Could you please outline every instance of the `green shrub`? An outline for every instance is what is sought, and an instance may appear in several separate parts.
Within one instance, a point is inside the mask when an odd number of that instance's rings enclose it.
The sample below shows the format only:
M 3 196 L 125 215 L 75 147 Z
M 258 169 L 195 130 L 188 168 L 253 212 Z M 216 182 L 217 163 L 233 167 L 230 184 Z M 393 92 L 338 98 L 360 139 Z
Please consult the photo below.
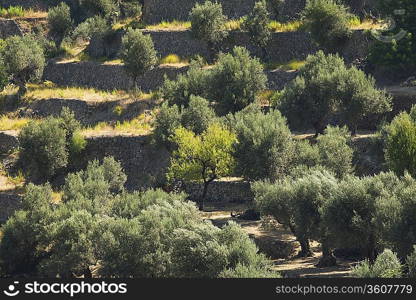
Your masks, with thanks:
M 328 126 L 326 130 L 324 135 L 319 135 L 317 139 L 317 148 L 319 149 L 320 159 L 320 164 L 324 166 L 329 170 L 333 172 L 339 178 L 341 178 L 352 172 L 352 167 L 353 149 L 349 146 L 350 140 L 350 134 L 346 127 L 341 128 Z
M 87 19 L 76 27 L 72 33 L 71 36 L 72 41 L 75 42 L 78 40 L 86 40 L 90 39 L 94 37 L 104 37 L 108 35 L 111 31 L 111 27 L 103 17 L 99 16 L 95 16 Z
M 20 158 L 26 172 L 29 172 L 34 181 L 40 180 L 41 181 L 50 179 L 58 170 L 67 166 L 68 162 L 68 153 L 66 137 L 66 130 L 62 128 L 60 120 L 51 117 L 40 123 L 31 122 L 23 128 L 19 135 L 20 147 L 21 147 Z
M 6 73 L 10 76 L 12 82 L 19 87 L 18 95 L 21 96 L 26 92 L 26 83 L 32 81 L 36 81 L 41 79 L 45 65 L 45 59 L 43 49 L 35 39 L 30 35 L 26 35 L 24 36 L 14 36 L 7 38 L 5 47 L 2 49 L 0 54 L 3 62 Z
M 244 108 L 255 101 L 257 93 L 265 89 L 267 81 L 267 77 L 264 73 L 263 67 L 259 60 L 255 58 L 251 58 L 249 53 L 244 47 L 235 47 L 231 53 L 220 55 L 217 63 L 212 70 L 212 76 L 210 90 L 212 100 L 217 102 L 222 113 L 235 112 Z
M 114 0 L 78 0 L 80 9 L 87 18 L 99 15 L 103 17 L 109 17 L 118 10 L 118 8 Z
M 358 121 L 362 119 L 370 113 L 374 114 L 381 113 L 391 110 L 391 96 L 387 95 L 385 91 L 378 90 L 375 85 L 375 80 L 354 67 L 348 68 L 345 65 L 343 59 L 336 55 L 325 55 L 321 50 L 317 54 L 308 56 L 306 63 L 300 70 L 299 74 L 279 95 L 277 103 L 277 107 L 287 116 L 290 123 L 296 127 L 306 127 L 313 126 L 317 133 L 321 133 L 328 123 L 328 119 L 338 113 L 349 127 L 355 133 Z
M 179 74 L 175 80 L 171 80 L 166 77 L 163 86 L 159 89 L 163 99 L 167 101 L 171 105 L 175 104 L 181 107 L 182 106 L 186 107 L 189 105 L 190 97 L 191 95 L 203 97 L 209 99 L 209 91 L 211 84 L 211 73 L 209 70 L 201 69 L 201 66 L 197 61 L 192 61 L 189 70 L 184 74 Z
M 122 43 L 120 53 L 120 58 L 123 60 L 125 69 L 133 78 L 135 87 L 137 87 L 137 78 L 153 68 L 157 62 L 157 55 L 151 36 L 145 35 L 139 30 L 129 29 L 122 39 Z
M 19 138 L 21 150 L 19 159 L 23 168 L 29 173 L 32 180 L 42 182 L 50 179 L 60 170 L 68 166 L 70 159 L 83 150 L 86 146 L 86 142 L 84 138 L 78 131 L 80 128 L 80 124 L 75 118 L 73 113 L 68 109 L 64 107 L 59 118 L 49 117 L 41 122 L 31 122 L 23 128 L 19 135 Z
M 191 21 L 191 33 L 194 38 L 201 40 L 206 42 L 211 52 L 210 60 L 212 60 L 213 56 L 221 42 L 228 36 L 228 33 L 225 26 L 227 19 L 223 14 L 222 7 L 221 3 L 215 3 L 207 1 L 203 4 L 196 3 L 192 9 L 189 16 Z
M 265 59 L 267 55 L 266 48 L 271 36 L 271 32 L 268 26 L 270 22 L 270 15 L 267 8 L 267 4 L 266 0 L 261 0 L 263 1 L 256 2 L 254 7 L 252 11 L 248 16 L 244 23 L 244 27 L 248 32 L 253 43 L 259 47 L 263 50 L 263 59 Z
M 370 265 L 368 261 L 361 262 L 360 264 L 353 269 L 352 273 L 354 277 L 365 278 L 402 278 L 402 266 L 400 262 L 395 253 L 388 249 L 386 249 L 377 257 L 373 265 Z
M 175 132 L 175 130 L 181 126 L 181 122 L 182 114 L 180 110 L 177 105 L 170 106 L 165 102 L 161 106 L 159 111 L 156 116 L 154 126 L 153 136 L 157 144 L 161 145 L 165 145 L 168 149 L 172 149 L 173 147 L 171 140 Z
M 312 38 L 317 45 L 326 52 L 330 52 L 333 53 L 339 51 L 342 46 L 347 42 L 351 34 L 348 23 L 350 15 L 348 12 L 347 7 L 334 0 L 308 0 L 307 4 L 302 14 L 306 26 L 309 30 L 311 32 Z
M 120 3 L 120 9 L 123 17 L 128 18 L 137 18 L 141 16 L 142 14 L 142 5 L 140 4 L 140 0 L 132 0 L 128 1 L 124 1 Z
M 214 110 L 210 106 L 208 101 L 202 97 L 190 95 L 189 107 L 182 109 L 182 118 L 181 122 L 182 126 L 192 131 L 197 134 L 201 134 L 208 129 L 209 125 L 212 123 L 216 116 Z
M 238 142 L 235 144 L 236 172 L 249 180 L 255 180 L 267 178 L 274 179 L 280 177 L 286 173 L 290 167 L 293 154 L 293 144 L 290 130 L 287 126 L 285 118 L 276 110 L 272 110 L 267 113 L 263 113 L 259 106 L 250 106 L 234 115 L 231 127 L 235 131 Z
M 69 6 L 66 3 L 62 2 L 55 7 L 49 9 L 48 14 L 48 24 L 50 32 L 54 36 L 57 46 L 61 45 L 63 38 L 69 33 L 73 26 L 73 22 L 71 18 Z
M 416 125 L 414 120 L 406 113 L 401 113 L 393 119 L 393 120 L 385 129 L 387 134 L 385 144 L 385 158 L 387 163 L 392 170 L 401 176 L 406 171 L 410 172 L 413 176 L 416 175 L 416 158 L 414 154 L 416 150 Z

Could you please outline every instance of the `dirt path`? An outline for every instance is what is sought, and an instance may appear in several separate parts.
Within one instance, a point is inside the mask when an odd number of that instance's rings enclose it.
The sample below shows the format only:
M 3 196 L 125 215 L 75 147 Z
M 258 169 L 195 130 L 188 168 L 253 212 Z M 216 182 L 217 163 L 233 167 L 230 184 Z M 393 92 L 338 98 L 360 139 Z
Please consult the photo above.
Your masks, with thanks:
M 225 225 L 228 221 L 232 220 L 238 223 L 256 242 L 261 244 L 268 243 L 270 247 L 278 247 L 282 245 L 288 246 L 286 250 L 292 253 L 286 258 L 274 258 L 273 261 L 275 266 L 275 270 L 279 271 L 284 277 L 300 277 L 304 278 L 313 277 L 346 277 L 350 276 L 350 271 L 352 266 L 356 262 L 337 258 L 338 265 L 333 267 L 319 268 L 315 267 L 319 260 L 321 255 L 320 248 L 320 244 L 316 242 L 312 242 L 311 246 L 314 256 L 305 258 L 297 258 L 295 254 L 299 251 L 300 247 L 294 236 L 289 231 L 279 224 L 273 226 L 264 226 L 263 221 L 247 221 L 231 217 L 231 211 L 241 211 L 241 206 L 237 207 L 225 208 L 202 213 L 204 218 L 212 221 L 214 225 L 220 226 Z

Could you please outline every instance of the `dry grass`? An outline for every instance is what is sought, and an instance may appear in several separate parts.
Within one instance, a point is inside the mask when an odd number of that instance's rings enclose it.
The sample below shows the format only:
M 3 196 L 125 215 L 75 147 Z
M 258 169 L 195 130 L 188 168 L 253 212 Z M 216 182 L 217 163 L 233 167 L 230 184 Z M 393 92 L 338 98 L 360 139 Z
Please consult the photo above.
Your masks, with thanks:
M 160 23 L 151 25 L 147 25 L 145 28 L 149 30 L 186 30 L 190 28 L 191 26 L 191 22 L 189 21 L 182 21 L 174 20 L 172 21 L 163 21 Z
M 30 121 L 30 119 L 26 118 L 19 118 L 11 117 L 4 115 L 0 117 L 0 131 L 13 130 L 19 130 L 29 123 Z
M 170 54 L 166 56 L 162 58 L 161 58 L 159 62 L 161 65 L 166 64 L 182 65 L 184 66 L 189 64 L 189 59 L 183 58 L 175 54 Z
M 297 20 L 296 21 L 292 21 L 287 23 L 281 23 L 277 21 L 271 21 L 268 26 L 271 31 L 276 32 L 291 32 L 300 30 L 302 28 L 303 24 L 301 21 Z
M 150 133 L 152 129 L 151 125 L 153 120 L 153 115 L 142 114 L 137 117 L 131 120 L 121 122 L 111 123 L 101 122 L 94 126 L 85 129 L 81 132 L 85 136 L 89 136 L 101 134 L 121 134 L 142 135 Z
M 126 100 L 131 98 L 131 96 L 128 92 L 121 90 L 115 90 L 110 92 L 106 91 L 99 90 L 91 88 L 71 87 L 60 87 L 50 82 L 46 82 L 42 84 L 28 84 L 27 86 L 28 90 L 23 99 L 27 101 L 55 98 L 70 99 L 78 99 L 86 101 L 101 101 Z
M 287 71 L 295 70 L 299 70 L 304 64 L 305 66 L 306 61 L 302 60 L 298 60 L 294 59 L 287 62 L 269 62 L 264 65 L 265 69 L 268 70 L 272 70 L 279 69 Z

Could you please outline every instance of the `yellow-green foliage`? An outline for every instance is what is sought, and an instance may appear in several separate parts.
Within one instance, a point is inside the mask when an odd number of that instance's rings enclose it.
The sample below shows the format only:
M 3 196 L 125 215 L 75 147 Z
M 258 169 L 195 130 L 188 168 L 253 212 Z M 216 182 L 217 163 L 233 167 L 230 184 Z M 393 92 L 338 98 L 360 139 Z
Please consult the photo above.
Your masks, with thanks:
M 281 63 L 283 62 L 269 62 L 266 64 L 265 65 L 265 69 L 272 70 L 277 69 L 281 69 L 286 71 L 295 70 L 299 70 L 301 67 L 305 65 L 306 62 L 307 61 L 294 59 L 287 62 Z
M 13 118 L 6 116 L 1 116 L 0 119 L 0 131 L 9 130 L 18 130 L 22 128 L 29 123 L 30 119 L 24 118 Z
M 175 54 L 170 54 L 166 56 L 162 58 L 161 57 L 160 64 L 187 64 L 190 62 L 186 59 L 183 59 L 179 56 Z
M 25 15 L 25 13 L 24 9 L 20 6 L 11 6 L 8 8 L 1 8 L 0 11 L 0 16 L 4 18 L 21 17 Z
M 204 133 L 199 136 L 188 130 L 182 127 L 176 130 L 173 140 L 178 146 L 177 150 L 173 152 L 171 163 L 167 176 L 169 180 L 180 179 L 187 181 L 209 182 L 218 178 L 230 175 L 234 168 L 235 162 L 233 156 L 233 146 L 236 141 L 236 135 L 217 124 L 212 124 Z
M 152 30 L 156 30 L 171 29 L 182 30 L 189 29 L 191 26 L 191 22 L 189 21 L 182 21 L 175 20 L 171 21 L 161 21 L 163 22 L 157 24 L 151 25 L 146 26 L 146 29 Z
M 296 21 L 292 21 L 287 23 L 281 23 L 277 21 L 271 21 L 269 24 L 269 29 L 275 32 L 288 32 L 297 31 L 301 29 L 303 25 L 303 24 L 301 21 L 297 20 Z

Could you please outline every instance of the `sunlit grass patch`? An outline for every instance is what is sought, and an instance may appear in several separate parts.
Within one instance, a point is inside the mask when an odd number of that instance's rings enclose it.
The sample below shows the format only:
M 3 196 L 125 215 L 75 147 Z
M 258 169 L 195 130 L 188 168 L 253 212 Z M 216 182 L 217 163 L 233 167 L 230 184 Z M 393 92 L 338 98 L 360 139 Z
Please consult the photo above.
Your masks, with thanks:
M 244 18 L 239 18 L 241 19 L 235 19 L 227 21 L 225 25 L 226 30 L 232 31 L 236 30 L 240 30 L 241 29 L 244 22 Z
M 166 56 L 162 58 L 161 58 L 159 63 L 162 64 L 189 64 L 189 60 L 185 58 L 181 58 L 181 57 L 175 54 L 170 54 Z
M 9 116 L 4 115 L 0 117 L 0 131 L 13 130 L 19 130 L 25 126 L 30 122 L 30 119 L 26 118 L 9 117 Z
M 289 22 L 285 23 L 281 23 L 277 21 L 274 20 L 270 22 L 268 26 L 271 31 L 276 32 L 291 32 L 300 30 L 303 26 L 303 22 L 299 20 Z
M 264 68 L 267 70 L 271 70 L 280 69 L 285 71 L 298 70 L 307 62 L 303 60 L 297 60 L 295 59 L 288 62 L 269 62 L 264 65 Z
M 152 128 L 151 123 L 152 125 L 153 115 L 142 114 L 137 117 L 131 120 L 122 121 L 122 122 L 118 121 L 114 123 L 101 122 L 96 125 L 92 127 L 85 128 L 81 133 L 85 136 L 103 133 L 126 134 L 134 134 L 138 135 L 147 134 L 151 132 Z
M 126 91 L 120 90 L 107 91 L 99 90 L 93 88 L 71 87 L 61 87 L 57 86 L 51 82 L 46 82 L 42 84 L 28 84 L 27 86 L 28 90 L 23 98 L 26 101 L 55 98 L 70 99 L 78 99 L 88 101 L 105 101 L 118 100 L 129 99 L 130 95 Z
M 191 26 L 191 22 L 189 21 L 182 21 L 175 20 L 171 21 L 163 21 L 157 24 L 147 25 L 145 28 L 149 30 L 185 30 L 190 28 Z
M 43 11 L 35 10 L 31 8 L 27 8 L 27 9 L 20 6 L 10 6 L 7 8 L 0 8 L 0 17 L 7 18 L 43 18 L 47 16 L 47 12 Z

